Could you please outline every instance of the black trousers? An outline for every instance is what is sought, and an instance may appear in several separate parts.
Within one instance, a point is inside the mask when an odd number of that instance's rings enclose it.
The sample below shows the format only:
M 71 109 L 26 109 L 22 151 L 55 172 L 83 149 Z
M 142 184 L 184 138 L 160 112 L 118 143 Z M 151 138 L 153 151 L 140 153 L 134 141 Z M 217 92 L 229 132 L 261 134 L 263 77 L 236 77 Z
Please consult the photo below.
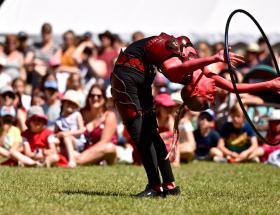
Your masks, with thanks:
M 167 153 L 165 144 L 159 134 L 155 112 L 149 112 L 140 117 L 140 115 L 130 120 L 125 122 L 125 125 L 138 150 L 148 178 L 148 184 L 152 186 L 161 184 L 160 173 L 161 173 L 163 183 L 173 182 L 174 178 L 169 159 L 165 160 Z M 136 106 L 138 110 L 146 111 L 151 109 L 153 106 L 153 99 L 151 85 L 152 80 L 147 74 L 137 71 L 132 68 L 121 66 L 116 66 L 113 72 L 114 74 L 112 77 L 113 79 L 115 74 L 124 83 L 126 92 Z M 112 88 L 117 87 L 113 85 Z M 117 107 L 118 109 L 118 105 L 116 102 Z

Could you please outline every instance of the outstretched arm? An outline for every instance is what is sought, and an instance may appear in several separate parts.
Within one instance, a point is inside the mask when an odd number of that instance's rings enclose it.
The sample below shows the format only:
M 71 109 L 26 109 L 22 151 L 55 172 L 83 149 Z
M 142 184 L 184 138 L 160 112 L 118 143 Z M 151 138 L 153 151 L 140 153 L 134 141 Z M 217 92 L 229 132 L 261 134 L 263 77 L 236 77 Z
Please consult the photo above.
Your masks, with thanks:
M 277 78 L 270 81 L 260 82 L 262 83 L 247 84 L 245 83 L 236 85 L 239 92 L 240 93 L 250 93 L 263 90 L 271 90 L 280 91 L 280 78 Z M 232 82 L 227 80 L 220 76 L 212 72 L 207 68 L 205 66 L 204 71 L 204 73 L 207 77 L 212 79 L 215 80 L 215 83 L 217 87 L 224 89 L 230 92 L 234 92 L 234 90 Z
M 224 55 L 224 51 L 222 50 L 216 54 L 212 56 L 208 57 L 198 58 L 191 58 L 183 62 L 178 57 L 174 57 L 167 60 L 163 62 L 162 68 L 164 75 L 166 75 L 170 81 L 175 82 L 177 83 L 182 81 L 183 80 L 185 75 L 191 74 L 195 71 L 201 69 L 202 69 L 208 65 L 218 62 L 225 62 Z M 244 62 L 243 57 L 234 53 L 230 52 L 230 55 L 231 63 L 235 64 L 236 63 L 242 63 Z M 191 53 L 193 56 L 197 55 L 196 51 L 191 47 L 186 48 L 191 50 L 186 50 L 186 56 L 190 56 Z

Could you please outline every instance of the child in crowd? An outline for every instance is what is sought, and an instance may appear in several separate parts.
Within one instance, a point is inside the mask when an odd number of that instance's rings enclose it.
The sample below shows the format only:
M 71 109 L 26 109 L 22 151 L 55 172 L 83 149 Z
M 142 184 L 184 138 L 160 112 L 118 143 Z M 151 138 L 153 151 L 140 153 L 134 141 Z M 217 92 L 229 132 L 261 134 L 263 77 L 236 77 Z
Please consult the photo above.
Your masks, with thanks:
M 55 121 L 55 129 L 56 137 L 60 139 L 63 144 L 65 145 L 69 162 L 69 167 L 75 167 L 76 165 L 75 155 L 75 151 L 82 152 L 85 148 L 86 140 L 84 134 L 85 130 L 84 123 L 81 113 L 78 111 L 80 107 L 80 99 L 79 95 L 76 91 L 72 90 L 67 90 L 62 100 L 61 114 L 59 118 Z
M 21 144 L 22 140 L 20 129 L 14 126 L 13 123 L 15 122 L 16 118 L 16 112 L 14 108 L 15 107 L 4 106 L 2 106 L 0 110 L 0 118 L 1 116 L 0 125 L 0 156 L 7 158 L 11 158 L 11 153 L 10 155 L 11 150 L 18 150 Z
M 199 114 L 198 119 L 198 128 L 194 131 L 194 135 L 196 143 L 195 157 L 198 159 L 204 159 L 213 158 L 214 160 L 215 161 L 219 152 L 217 148 L 218 143 L 220 139 L 220 136 L 218 132 L 214 129 L 215 125 L 215 121 L 214 123 L 215 118 L 214 113 L 211 109 L 207 109 Z
M 173 138 L 173 134 L 174 116 L 173 112 L 175 105 L 176 107 L 176 102 L 173 101 L 168 93 L 161 93 L 157 95 L 156 95 L 155 99 L 156 109 L 156 117 L 158 125 L 159 132 L 161 137 L 165 143 L 168 151 L 170 151 L 170 148 L 172 144 Z M 179 148 L 177 148 L 176 155 L 177 156 L 173 155 L 170 159 L 171 160 L 173 166 L 180 166 Z
M 180 119 L 178 127 L 179 133 L 179 137 L 178 141 L 179 141 L 180 161 L 185 162 L 189 162 L 193 160 L 196 147 L 196 145 L 193 132 L 194 130 L 191 120 L 192 118 L 192 114 L 190 110 L 185 106 L 184 105 L 184 109 L 180 116 Z M 179 90 L 178 92 L 171 93 L 171 97 L 173 101 L 175 101 L 178 107 L 177 108 L 182 104 L 183 104 Z
M 48 125 L 47 125 L 49 129 L 54 130 L 54 125 L 57 118 L 59 117 L 60 113 L 61 102 L 59 96 L 58 88 L 58 84 L 56 80 L 49 80 L 45 81 L 43 86 L 45 98 L 45 102 L 42 107 L 48 119 Z
M 235 104 L 230 111 L 230 115 L 233 121 L 225 123 L 221 131 L 222 138 L 217 147 L 220 149 L 220 157 L 225 157 L 230 163 L 239 162 L 252 161 L 257 161 L 257 156 L 252 156 L 257 148 L 258 146 L 258 142 L 256 137 L 252 129 L 248 123 L 246 123 L 244 114 L 243 114 L 242 110 L 238 104 Z
M 52 131 L 46 128 L 47 122 L 47 118 L 43 111 L 43 109 L 39 106 L 31 106 L 28 112 L 28 115 L 26 123 L 28 129 L 22 133 L 23 140 L 23 144 L 21 152 L 14 150 L 11 153 L 12 157 L 17 160 L 20 165 L 27 166 L 43 166 L 44 164 L 49 167 L 53 164 L 58 164 L 65 165 L 65 161 L 57 152 L 56 146 L 59 142 L 57 138 L 55 138 Z
M 268 141 L 275 143 L 279 141 L 280 141 L 280 109 L 274 109 L 272 112 L 271 116 L 269 117 L 268 126 L 268 130 L 267 135 L 266 137 Z M 264 144 L 260 146 L 254 152 L 252 156 L 259 156 L 262 162 L 263 161 L 264 162 L 268 160 L 269 155 L 273 152 L 277 150 L 280 150 L 280 143 L 279 145 L 271 146 L 267 144 Z

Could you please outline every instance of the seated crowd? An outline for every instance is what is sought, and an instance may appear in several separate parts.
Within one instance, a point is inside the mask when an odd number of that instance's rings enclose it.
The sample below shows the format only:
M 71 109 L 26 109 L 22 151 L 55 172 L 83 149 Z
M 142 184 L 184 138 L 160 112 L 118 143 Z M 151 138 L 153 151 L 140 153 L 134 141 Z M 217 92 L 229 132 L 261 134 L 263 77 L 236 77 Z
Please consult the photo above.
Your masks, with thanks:
M 119 53 L 126 45 L 117 34 L 113 34 L 107 31 L 98 35 L 100 42 L 100 47 L 92 40 L 92 35 L 89 31 L 79 37 L 71 30 L 64 33 L 62 39 L 62 44 L 58 45 L 54 39 L 52 26 L 47 22 L 41 28 L 41 41 L 30 44 L 30 39 L 25 32 L 6 35 L 4 43 L 0 43 L 0 157 L 1 165 L 28 166 L 52 166 L 73 167 L 92 164 L 105 165 L 111 165 L 117 162 L 141 164 L 137 151 L 122 123 L 120 118 L 114 106 L 110 90 L 110 75 L 113 69 L 115 61 Z M 280 146 L 270 146 L 260 142 L 253 130 L 247 122 L 233 94 L 217 89 L 215 107 L 199 113 L 191 111 L 185 106 L 178 125 L 179 133 L 178 145 L 175 159 L 171 161 L 174 166 L 179 166 L 181 162 L 190 162 L 194 160 L 212 160 L 216 162 L 222 162 L 233 163 L 251 161 L 256 162 L 266 161 L 271 153 L 280 149 Z M 180 95 L 181 85 L 170 83 L 161 73 L 157 73 L 153 86 L 153 90 L 159 131 L 169 150 L 173 140 L 173 128 L 177 111 L 182 102 Z M 257 44 L 250 44 L 244 51 L 248 63 L 239 67 L 240 71 L 236 76 L 240 82 L 249 69 L 262 64 L 272 67 L 271 57 L 263 45 L 263 41 L 259 40 Z M 261 129 L 269 140 L 275 142 L 280 140 L 280 109 L 271 108 L 266 125 Z M 204 42 L 198 42 L 197 47 L 200 56 L 206 56 L 224 47 L 222 43 L 216 43 L 211 50 L 210 45 Z M 246 105 L 261 105 L 264 101 L 256 95 L 244 94 L 241 98 Z M 210 64 L 212 70 L 228 79 L 225 63 Z M 132 42 L 144 37 L 143 33 L 135 32 L 132 36 Z

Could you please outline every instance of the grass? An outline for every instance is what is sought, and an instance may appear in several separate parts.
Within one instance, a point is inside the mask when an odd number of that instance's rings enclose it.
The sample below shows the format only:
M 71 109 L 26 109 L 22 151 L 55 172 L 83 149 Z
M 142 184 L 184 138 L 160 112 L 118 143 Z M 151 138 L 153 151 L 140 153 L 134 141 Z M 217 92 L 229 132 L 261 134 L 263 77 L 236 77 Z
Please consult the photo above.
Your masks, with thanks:
M 182 187 L 182 195 L 178 197 L 170 197 L 163 199 L 136 199 L 130 196 L 144 189 L 146 182 L 144 171 L 142 167 L 119 165 L 108 167 L 92 166 L 73 169 L 54 168 L 50 169 L 40 168 L 34 168 L 0 167 L 0 214 L 26 214 L 30 215 L 47 214 L 55 215 L 68 214 L 91 214 L 101 215 L 106 214 L 134 215 L 151 214 L 155 215 L 174 214 L 257 214 L 278 214 L 280 210 L 280 169 L 269 165 L 253 164 L 237 164 L 231 165 L 206 162 L 196 162 L 188 165 L 183 165 L 179 168 L 174 169 L 177 182 Z

